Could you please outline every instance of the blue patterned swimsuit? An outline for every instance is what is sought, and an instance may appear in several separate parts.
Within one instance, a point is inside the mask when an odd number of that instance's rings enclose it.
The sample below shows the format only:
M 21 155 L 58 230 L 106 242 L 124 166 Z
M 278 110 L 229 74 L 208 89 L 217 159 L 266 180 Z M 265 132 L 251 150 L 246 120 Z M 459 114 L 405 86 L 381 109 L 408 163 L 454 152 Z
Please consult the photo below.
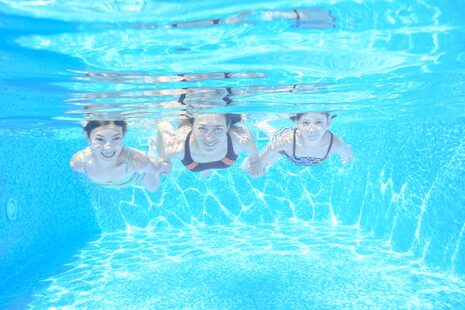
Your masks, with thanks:
M 280 151 L 279 153 L 283 155 L 290 161 L 296 164 L 306 166 L 315 166 L 319 164 L 327 158 L 330 152 L 333 142 L 333 135 L 330 131 L 331 136 L 330 139 L 330 143 L 327 151 L 324 157 L 323 158 L 309 157 L 298 157 L 295 155 L 296 149 L 296 128 L 292 129 L 293 128 L 283 128 L 277 132 L 273 135 L 273 139 L 279 135 L 281 135 L 284 133 L 290 131 L 288 130 L 293 130 L 293 152 L 292 156 L 291 156 L 284 151 Z

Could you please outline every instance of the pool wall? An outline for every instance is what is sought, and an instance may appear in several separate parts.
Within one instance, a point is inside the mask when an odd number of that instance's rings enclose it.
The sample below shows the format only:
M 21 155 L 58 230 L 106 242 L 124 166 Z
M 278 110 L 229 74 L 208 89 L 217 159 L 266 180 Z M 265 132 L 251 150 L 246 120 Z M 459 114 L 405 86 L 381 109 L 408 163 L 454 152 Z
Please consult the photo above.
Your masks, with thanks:
M 0 162 L 2 169 L 0 202 L 2 209 L 0 232 L 2 239 L 0 251 L 2 286 L 13 285 L 20 279 L 33 281 L 35 275 L 42 277 L 75 254 L 84 243 L 97 238 L 99 232 L 113 232 L 138 227 L 154 229 L 203 225 L 225 225 L 235 222 L 247 224 L 276 223 L 280 221 L 301 220 L 316 224 L 355 226 L 389 244 L 394 251 L 410 253 L 430 266 L 464 275 L 465 271 L 465 242 L 463 238 L 465 227 L 464 162 L 464 124 L 459 121 L 387 121 L 377 123 L 338 124 L 333 131 L 353 146 L 357 158 L 352 165 L 342 166 L 335 157 L 317 167 L 304 170 L 283 160 L 271 168 L 265 178 L 252 180 L 239 169 L 223 170 L 204 180 L 175 164 L 173 173 L 162 180 L 161 190 L 153 195 L 136 188 L 117 190 L 94 186 L 70 170 L 68 164 L 70 155 L 86 145 L 79 128 L 57 130 L 55 134 L 39 133 L 29 137 L 18 134 L 1 136 L 0 146 L 3 150 Z M 15 198 L 18 204 L 18 215 L 15 221 L 8 220 L 4 208 L 9 198 Z M 138 134 L 134 132 L 127 137 L 129 142 Z M 261 149 L 266 141 L 260 141 Z
M 443 120 L 386 120 L 378 122 L 334 125 L 334 132 L 351 144 L 356 155 L 353 165 L 343 166 L 336 157 L 321 165 L 304 170 L 283 160 L 270 169 L 266 177 L 254 181 L 237 168 L 220 171 L 205 180 L 175 164 L 173 173 L 167 178 L 163 178 L 161 191 L 148 195 L 140 189 L 120 191 L 117 197 L 115 191 L 94 188 L 100 203 L 94 202 L 98 222 L 103 232 L 125 229 L 126 225 L 156 229 L 202 225 L 225 225 L 235 222 L 247 224 L 274 223 L 290 219 L 301 220 L 316 224 L 356 226 L 391 246 L 394 251 L 408 253 L 429 265 L 461 274 L 465 273 L 465 241 L 463 237 L 465 230 L 465 156 L 464 122 Z M 259 141 L 260 149 L 267 141 Z
M 90 207 L 90 195 L 85 182 L 73 174 L 68 165 L 70 155 L 84 142 L 67 135 L 75 130 L 62 130 L 58 132 L 31 132 L 22 134 L 17 131 L 11 135 L 2 135 L 0 142 L 1 155 L 0 160 L 1 181 L 0 206 L 0 271 L 1 279 L 0 283 L 1 299 L 19 298 L 14 293 L 28 291 L 29 286 L 52 275 L 60 265 L 64 264 L 85 242 L 95 239 L 100 230 L 96 224 L 96 218 Z M 10 220 L 7 215 L 6 204 L 11 199 L 15 199 L 17 207 L 16 219 Z M 15 305 L 22 305 L 21 301 L 16 300 Z M 8 293 L 13 295 L 8 298 Z

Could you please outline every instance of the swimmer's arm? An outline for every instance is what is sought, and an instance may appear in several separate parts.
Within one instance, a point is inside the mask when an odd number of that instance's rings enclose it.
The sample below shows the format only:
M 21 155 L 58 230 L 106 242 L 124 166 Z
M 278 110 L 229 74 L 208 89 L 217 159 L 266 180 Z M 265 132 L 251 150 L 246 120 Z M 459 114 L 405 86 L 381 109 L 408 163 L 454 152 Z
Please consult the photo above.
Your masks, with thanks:
M 136 172 L 143 173 L 150 173 L 158 175 L 159 174 L 159 170 L 147 156 L 141 152 L 137 150 L 133 149 L 128 149 L 129 153 L 130 151 L 129 158 L 129 169 Z
M 276 162 L 278 161 L 281 156 L 282 155 L 278 152 L 285 150 L 286 143 L 286 139 L 285 139 L 281 136 L 276 136 L 278 137 L 273 137 L 269 142 L 259 157 L 259 162 L 261 169 L 265 170 Z
M 150 138 L 147 140 L 149 147 L 149 151 L 147 152 L 147 156 L 148 158 L 156 168 L 160 174 L 165 175 L 169 174 L 171 170 L 172 166 L 171 161 L 167 160 L 165 154 L 161 154 L 157 158 L 156 151 L 157 153 L 157 148 L 154 139 Z M 158 145 L 161 145 L 162 142 L 159 140 L 157 135 Z
M 160 182 L 160 172 L 159 170 L 146 155 L 139 151 L 134 149 L 128 149 L 130 153 L 129 156 L 129 169 L 136 172 L 145 174 L 143 178 L 140 183 L 147 191 L 151 192 L 155 192 L 159 188 Z
M 259 155 L 255 140 L 252 135 L 248 128 L 244 126 L 233 126 L 230 131 L 232 134 L 235 150 L 239 154 L 243 150 L 247 151 L 248 157 L 247 159 L 248 163 L 248 168 L 246 169 L 252 177 L 258 177 L 264 174 L 264 171 L 261 170 L 259 164 Z
M 334 144 L 334 150 L 333 152 L 339 155 L 342 164 L 346 164 L 354 159 L 354 155 L 351 146 L 344 143 L 339 137 L 335 136 L 334 139 L 333 146 Z
M 70 168 L 74 171 L 80 173 L 84 173 L 84 168 L 82 152 L 81 150 L 73 155 L 70 161 Z
M 160 157 L 165 161 L 170 161 L 174 159 L 182 159 L 184 151 L 184 146 L 185 140 L 187 135 L 190 130 L 190 126 L 181 126 L 176 132 L 172 131 L 172 127 L 169 123 L 165 122 L 160 122 L 158 129 L 157 142 L 158 144 Z

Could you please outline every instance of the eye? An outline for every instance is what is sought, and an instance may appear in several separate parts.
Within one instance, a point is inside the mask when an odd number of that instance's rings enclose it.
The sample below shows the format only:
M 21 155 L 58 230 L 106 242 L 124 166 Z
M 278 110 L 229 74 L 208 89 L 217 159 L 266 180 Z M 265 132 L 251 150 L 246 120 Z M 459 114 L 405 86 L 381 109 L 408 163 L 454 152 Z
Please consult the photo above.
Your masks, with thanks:
M 113 139 L 113 140 L 117 142 L 121 141 L 122 139 L 122 137 L 118 137 L 120 136 L 116 137 Z
M 301 123 L 301 124 L 306 126 L 310 124 L 309 123 L 308 121 L 304 121 L 302 122 Z
M 104 139 L 99 137 L 99 138 L 94 139 L 99 143 L 103 143 L 104 141 Z
M 220 132 L 218 131 L 223 131 L 223 127 L 215 127 L 215 131 Z
M 317 121 L 316 123 L 317 125 L 321 125 L 324 123 L 321 121 Z

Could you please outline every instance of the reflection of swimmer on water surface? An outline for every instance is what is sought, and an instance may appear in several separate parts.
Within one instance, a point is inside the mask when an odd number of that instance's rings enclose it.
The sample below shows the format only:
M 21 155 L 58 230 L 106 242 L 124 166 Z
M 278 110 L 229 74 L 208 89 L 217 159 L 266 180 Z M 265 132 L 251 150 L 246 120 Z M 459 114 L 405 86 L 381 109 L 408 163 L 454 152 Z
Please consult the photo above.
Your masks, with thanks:
M 70 162 L 70 166 L 74 171 L 85 174 L 89 179 L 98 184 L 114 187 L 124 187 L 134 185 L 142 185 L 147 191 L 156 191 L 159 186 L 159 174 L 166 172 L 166 165 L 155 164 L 144 154 L 141 151 L 124 146 L 123 140 L 126 132 L 127 125 L 125 121 L 117 120 L 93 120 L 88 122 L 83 128 L 90 146 L 74 154 Z M 153 153 L 153 150 L 148 151 Z
M 264 78 L 266 74 L 258 72 L 218 72 L 196 73 L 183 73 L 168 75 L 149 74 L 142 72 L 139 73 L 131 72 L 89 71 L 68 70 L 71 72 L 79 74 L 72 78 L 82 81 L 92 81 L 134 84 L 153 84 L 160 83 L 183 82 L 194 82 L 214 80 L 232 79 L 236 78 L 245 79 L 253 79 Z
M 248 24 L 262 21 L 287 20 L 295 21 L 295 26 L 300 28 L 317 29 L 334 28 L 335 17 L 331 15 L 331 11 L 325 9 L 314 7 L 316 8 L 299 8 L 284 10 L 249 11 L 242 12 L 232 16 L 224 18 L 215 18 L 200 20 L 178 22 L 166 25 L 146 24 L 138 24 L 137 27 L 142 28 L 189 28 L 206 27 L 224 24 Z

